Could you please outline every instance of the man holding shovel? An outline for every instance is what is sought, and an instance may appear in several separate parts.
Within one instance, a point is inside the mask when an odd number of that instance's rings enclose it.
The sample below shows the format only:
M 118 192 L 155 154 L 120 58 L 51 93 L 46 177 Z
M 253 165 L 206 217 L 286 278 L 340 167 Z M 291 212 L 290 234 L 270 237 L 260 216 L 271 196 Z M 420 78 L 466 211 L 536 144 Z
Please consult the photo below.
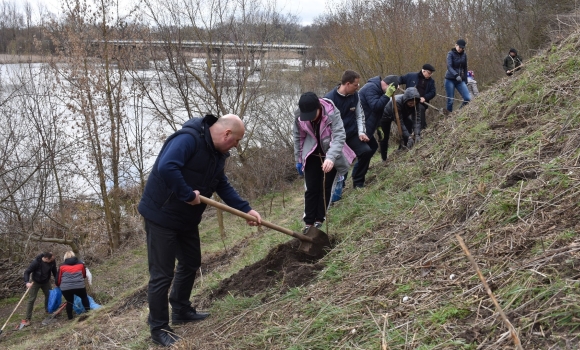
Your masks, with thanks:
M 520 68 L 522 65 L 522 58 L 518 55 L 518 51 L 514 48 L 510 48 L 508 55 L 505 58 L 503 64 L 503 68 L 506 73 L 507 76 L 512 76 L 516 70 Z
M 231 185 L 224 172 L 225 162 L 231 148 L 236 147 L 244 135 L 246 126 L 237 115 L 229 114 L 218 118 L 208 114 L 203 118 L 195 118 L 184 123 L 182 129 L 169 136 L 165 142 L 150 173 L 138 210 L 145 220 L 145 229 L 147 236 L 148 262 L 150 276 L 148 288 L 149 317 L 148 321 L 153 341 L 163 346 L 170 346 L 180 339 L 169 326 L 169 314 L 168 301 L 172 307 L 172 324 L 179 324 L 204 320 L 210 314 L 197 312 L 191 305 L 190 298 L 196 273 L 201 264 L 200 240 L 198 226 L 206 206 L 200 200 L 200 195 L 210 198 L 215 191 L 230 206 L 255 217 L 256 221 L 248 220 L 248 224 L 255 226 L 261 223 L 260 214 L 251 208 L 248 202 L 242 199 Z M 168 299 L 168 292 L 173 281 L 173 286 Z M 178 265 L 175 270 L 175 259 Z
M 27 289 L 30 289 L 26 315 L 26 319 L 22 320 L 21 325 L 22 327 L 30 325 L 30 322 L 35 301 L 39 290 L 43 291 L 45 297 L 44 306 L 45 311 L 48 312 L 48 302 L 51 286 L 50 280 L 51 274 L 53 275 L 55 282 L 57 278 L 57 270 L 54 255 L 50 252 L 46 252 L 37 256 L 30 264 L 24 273 L 24 280 Z M 29 278 L 32 273 L 32 279 Z
M 379 143 L 384 137 L 384 130 L 379 126 L 382 116 L 384 108 L 394 94 L 398 86 L 399 76 L 395 75 L 388 75 L 383 79 L 379 76 L 374 77 L 369 79 L 365 85 L 360 89 L 359 94 L 360 102 L 364 112 L 366 128 L 366 134 L 369 139 L 368 144 L 371 148 L 373 156 L 379 147 L 378 143 L 374 136 L 375 131 L 377 131 Z
M 295 115 L 295 121 L 293 130 L 294 148 L 294 154 L 298 173 L 304 176 L 306 190 L 305 195 L 304 217 L 305 227 L 302 232 L 306 234 L 312 225 L 319 229 L 326 218 L 326 213 L 336 181 L 337 175 L 345 175 L 351 163 L 356 156 L 346 143 L 346 136 L 340 112 L 330 99 L 321 99 L 313 92 L 307 92 L 301 95 Z
M 415 106 L 420 103 L 420 94 L 416 88 L 410 87 L 405 90 L 404 94 L 395 96 L 385 107 L 381 121 L 382 128 L 386 131 L 384 140 L 381 143 L 381 153 L 384 153 L 384 160 L 387 156 L 389 136 L 392 122 L 396 121 L 400 124 L 402 142 L 401 149 L 404 145 L 408 148 L 412 148 L 415 143 L 419 142 L 421 131 L 421 121 L 419 120 Z M 396 120 L 400 115 L 400 121 Z M 414 133 L 414 138 L 410 136 Z
M 425 114 L 428 107 L 427 103 L 436 96 L 436 89 L 434 79 L 431 77 L 435 69 L 432 65 L 427 63 L 423 65 L 421 71 L 417 72 L 411 72 L 399 77 L 399 85 L 405 85 L 405 88 L 416 87 L 421 97 L 420 99 L 420 103 L 416 105 L 417 112 L 420 116 L 422 130 L 427 127 Z

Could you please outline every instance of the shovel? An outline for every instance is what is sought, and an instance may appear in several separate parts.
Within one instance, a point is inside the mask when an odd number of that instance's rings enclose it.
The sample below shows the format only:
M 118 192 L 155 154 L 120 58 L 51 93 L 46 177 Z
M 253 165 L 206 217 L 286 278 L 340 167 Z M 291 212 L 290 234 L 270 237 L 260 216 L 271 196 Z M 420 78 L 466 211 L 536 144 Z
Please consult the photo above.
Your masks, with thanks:
M 63 302 L 60 307 L 42 321 L 42 325 L 47 325 L 51 323 L 60 312 L 64 309 L 67 304 L 67 302 Z
M 0 330 L 0 335 L 1 335 L 6 325 L 10 319 L 13 315 L 16 310 L 24 299 L 26 295 L 27 295 L 30 288 L 27 288 L 27 289 L 14 309 L 4 324 Z M 33 281 L 32 283 L 34 283 Z
M 288 235 L 298 239 L 301 242 L 299 250 L 312 257 L 321 257 L 323 252 L 323 248 L 330 247 L 330 241 L 327 234 L 312 225 L 305 234 L 297 233 L 285 228 L 264 220 L 260 221 L 262 225 Z M 221 203 L 200 195 L 200 201 L 204 203 L 251 221 L 257 221 L 257 219 L 253 216 L 233 208 Z

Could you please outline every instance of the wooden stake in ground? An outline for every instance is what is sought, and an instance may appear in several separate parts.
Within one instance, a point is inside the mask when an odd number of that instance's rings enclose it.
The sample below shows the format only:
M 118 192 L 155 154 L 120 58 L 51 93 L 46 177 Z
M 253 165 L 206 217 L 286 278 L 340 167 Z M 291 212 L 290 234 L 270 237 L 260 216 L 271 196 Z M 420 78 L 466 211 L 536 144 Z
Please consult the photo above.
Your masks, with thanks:
M 503 320 L 506 326 L 510 332 L 514 344 L 518 350 L 523 350 L 519 337 L 515 329 L 511 323 L 507 318 L 501 307 L 496 299 L 487 282 L 485 278 L 481 272 L 478 266 L 464 242 L 462 238 L 456 233 L 456 237 L 464 252 L 470 261 L 472 265 L 476 271 L 485 288 L 487 293 L 490 297 L 495 306 Z

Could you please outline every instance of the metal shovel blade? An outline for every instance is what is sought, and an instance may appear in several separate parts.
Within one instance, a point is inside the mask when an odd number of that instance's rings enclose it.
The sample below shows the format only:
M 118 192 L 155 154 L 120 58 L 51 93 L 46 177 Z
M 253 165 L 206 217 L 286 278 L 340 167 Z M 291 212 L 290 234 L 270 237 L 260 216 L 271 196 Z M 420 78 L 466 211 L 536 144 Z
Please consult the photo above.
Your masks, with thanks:
M 330 241 L 328 235 L 324 232 L 312 225 L 305 234 L 305 236 L 310 238 L 313 242 L 302 240 L 300 245 L 299 250 L 310 256 L 317 258 L 321 258 L 324 254 L 325 249 L 330 249 Z
M 66 302 L 63 302 L 56 311 L 55 311 L 47 317 L 40 323 L 43 325 L 47 325 L 55 321 L 56 316 L 60 314 L 60 313 L 66 306 Z

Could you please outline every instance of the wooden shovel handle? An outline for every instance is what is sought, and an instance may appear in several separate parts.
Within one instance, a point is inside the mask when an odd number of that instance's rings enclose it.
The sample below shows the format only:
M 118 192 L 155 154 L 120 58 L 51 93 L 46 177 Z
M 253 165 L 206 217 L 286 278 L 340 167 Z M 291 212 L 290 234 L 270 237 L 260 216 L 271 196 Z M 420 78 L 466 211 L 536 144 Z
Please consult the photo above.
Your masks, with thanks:
M 392 100 L 395 113 L 396 121 L 399 133 L 401 139 L 400 141 L 401 145 L 405 146 L 403 137 L 401 124 L 399 116 L 397 102 L 395 96 L 396 95 L 393 95 Z
M 6 325 L 10 319 L 13 315 L 16 310 L 22 302 L 27 294 L 28 294 L 29 289 L 33 287 L 31 286 L 32 287 L 28 288 L 27 289 L 22 297 L 6 321 L 0 330 L 0 334 L 3 331 Z M 33 281 L 32 283 L 34 283 Z
M 253 216 L 226 205 L 203 196 L 199 194 L 200 202 L 207 204 L 235 215 L 251 221 L 257 222 L 257 218 Z M 280 232 L 296 238 L 300 240 L 309 242 L 313 244 L 313 238 L 297 233 L 285 228 L 269 222 L 262 219 L 260 224 L 262 225 Z

